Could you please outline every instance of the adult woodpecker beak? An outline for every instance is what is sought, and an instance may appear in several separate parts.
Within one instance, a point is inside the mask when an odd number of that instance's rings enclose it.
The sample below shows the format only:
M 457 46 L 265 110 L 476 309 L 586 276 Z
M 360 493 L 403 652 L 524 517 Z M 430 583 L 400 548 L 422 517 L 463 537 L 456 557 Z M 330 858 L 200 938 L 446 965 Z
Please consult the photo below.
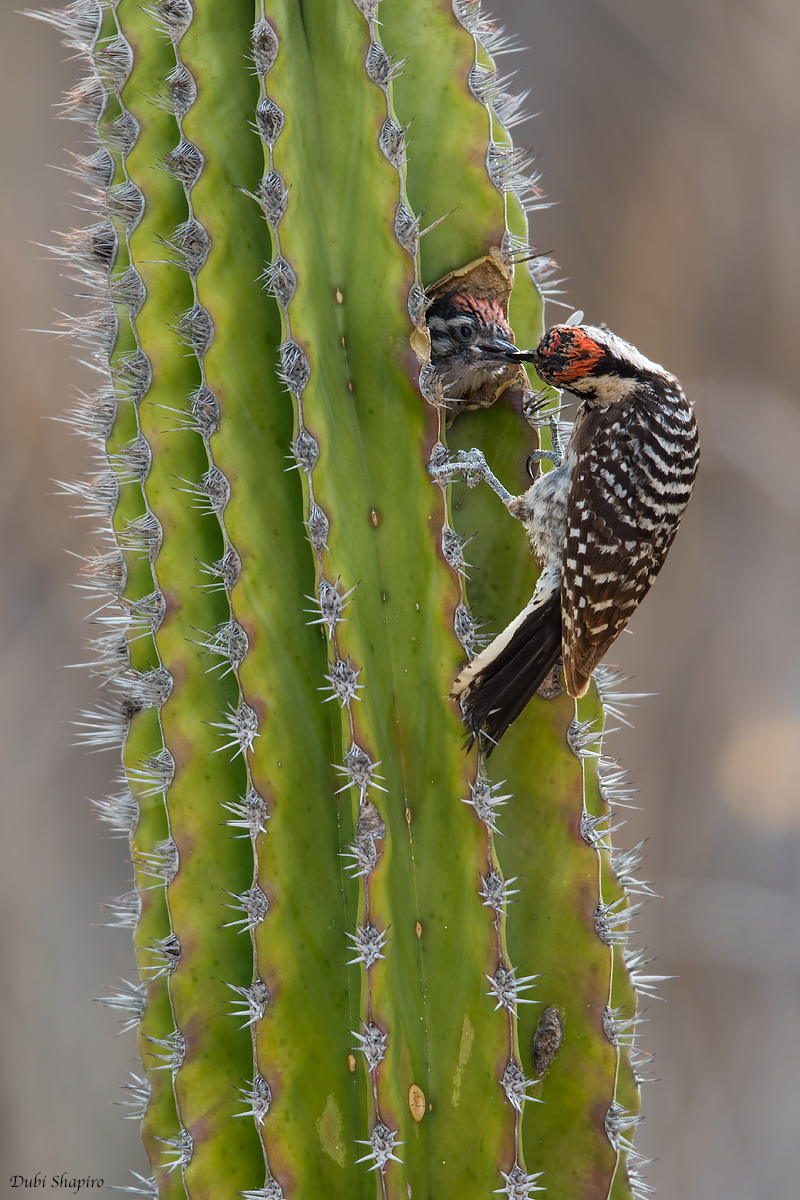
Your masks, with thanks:
M 507 361 L 518 363 L 525 362 L 534 362 L 537 352 L 536 350 L 521 350 L 516 347 L 512 346 L 506 352 L 506 357 Z

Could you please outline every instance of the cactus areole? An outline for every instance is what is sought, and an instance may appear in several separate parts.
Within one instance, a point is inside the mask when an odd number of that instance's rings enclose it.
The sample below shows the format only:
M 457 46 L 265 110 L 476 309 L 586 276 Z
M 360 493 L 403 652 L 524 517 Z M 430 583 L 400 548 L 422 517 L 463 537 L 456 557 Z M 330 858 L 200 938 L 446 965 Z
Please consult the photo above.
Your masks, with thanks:
M 55 25 L 86 71 L 65 100 L 64 115 L 87 126 L 87 151 L 73 162 L 94 214 L 56 248 L 92 297 L 87 311 L 67 321 L 98 382 L 68 413 L 100 464 L 68 490 L 100 523 L 80 574 L 92 600 L 91 646 L 103 690 L 98 710 L 80 715 L 81 741 L 121 756 L 115 790 L 95 803 L 100 819 L 130 843 L 135 885 L 109 907 L 114 923 L 132 929 L 136 960 L 129 979 L 104 998 L 138 1036 L 142 1068 L 126 1091 L 153 1169 L 126 1190 L 170 1199 L 485 1200 L 492 1195 L 622 1199 L 643 1194 L 632 1138 L 644 1057 L 636 1042 L 636 999 L 657 984 L 626 937 L 638 855 L 611 851 L 608 804 L 626 799 L 625 777 L 602 750 L 603 702 L 613 713 L 624 703 L 607 668 L 584 700 L 534 698 L 487 764 L 477 748 L 466 754 L 458 709 L 447 697 L 456 674 L 482 643 L 482 622 L 498 630 L 530 597 L 536 577 L 523 532 L 487 489 L 432 482 L 425 465 L 450 450 L 477 445 L 524 483 L 524 463 L 538 443 L 536 381 L 513 366 L 451 409 L 431 361 L 427 309 L 467 274 L 525 347 L 537 345 L 552 264 L 529 247 L 527 221 L 541 198 L 527 158 L 507 132 L 521 116 L 498 64 L 511 43 L 472 0 L 383 0 L 341 0 L 75 0 L 63 10 L 32 14 Z

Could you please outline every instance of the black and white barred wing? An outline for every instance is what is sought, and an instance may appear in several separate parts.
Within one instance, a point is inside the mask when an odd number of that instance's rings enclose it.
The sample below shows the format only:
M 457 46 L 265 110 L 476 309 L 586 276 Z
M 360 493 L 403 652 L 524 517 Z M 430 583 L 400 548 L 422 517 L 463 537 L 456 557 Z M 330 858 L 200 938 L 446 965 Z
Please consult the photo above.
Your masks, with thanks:
M 570 694 L 581 697 L 587 689 L 591 674 L 622 630 L 649 589 L 663 563 L 689 499 L 697 469 L 698 451 L 697 431 L 692 411 L 677 386 L 653 402 L 646 395 L 633 403 L 588 411 L 580 417 L 573 439 L 576 457 L 568 499 L 568 518 L 561 591 L 565 680 Z

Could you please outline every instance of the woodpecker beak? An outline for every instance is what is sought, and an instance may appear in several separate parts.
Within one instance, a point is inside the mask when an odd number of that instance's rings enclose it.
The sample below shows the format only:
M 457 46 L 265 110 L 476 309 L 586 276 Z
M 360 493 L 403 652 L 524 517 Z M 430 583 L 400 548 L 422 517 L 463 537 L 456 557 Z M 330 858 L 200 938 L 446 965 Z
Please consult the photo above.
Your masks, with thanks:
M 515 346 L 509 341 L 498 335 L 494 335 L 489 341 L 483 342 L 480 346 L 481 352 L 487 356 L 506 361 L 518 361 L 510 357 L 516 353 Z
M 534 362 L 537 351 L 524 351 L 512 346 L 506 353 L 507 360 L 515 363 L 526 362 Z

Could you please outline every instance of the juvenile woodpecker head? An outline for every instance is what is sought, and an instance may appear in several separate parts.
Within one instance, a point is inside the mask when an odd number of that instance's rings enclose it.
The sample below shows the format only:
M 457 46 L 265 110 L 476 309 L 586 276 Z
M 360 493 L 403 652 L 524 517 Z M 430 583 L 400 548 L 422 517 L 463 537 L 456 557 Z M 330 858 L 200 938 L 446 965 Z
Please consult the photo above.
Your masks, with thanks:
M 657 364 L 649 360 L 632 345 L 604 328 L 582 325 L 556 325 L 547 331 L 535 351 L 513 351 L 513 361 L 530 361 L 542 379 L 556 387 L 564 388 L 580 396 L 591 406 L 604 406 L 622 401 L 633 393 L 636 384 L 660 384 L 674 382 L 673 377 Z
M 469 292 L 451 292 L 434 301 L 426 316 L 431 339 L 431 362 L 441 376 L 447 398 L 457 399 L 466 396 L 485 382 L 508 370 L 514 348 L 513 335 L 502 308 L 498 302 L 479 298 Z

